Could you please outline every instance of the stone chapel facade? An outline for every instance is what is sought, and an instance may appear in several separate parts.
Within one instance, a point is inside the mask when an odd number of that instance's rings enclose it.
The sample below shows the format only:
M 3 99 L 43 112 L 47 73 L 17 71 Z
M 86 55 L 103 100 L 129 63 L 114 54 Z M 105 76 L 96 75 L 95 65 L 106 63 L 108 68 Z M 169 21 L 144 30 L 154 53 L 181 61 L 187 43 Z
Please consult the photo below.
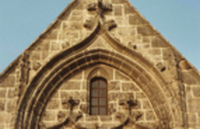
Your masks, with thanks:
M 158 32 L 140 14 L 127 0 L 73 0 L 70 4 L 46 30 L 0 75 L 0 129 L 200 129 L 200 76 L 198 71 Z

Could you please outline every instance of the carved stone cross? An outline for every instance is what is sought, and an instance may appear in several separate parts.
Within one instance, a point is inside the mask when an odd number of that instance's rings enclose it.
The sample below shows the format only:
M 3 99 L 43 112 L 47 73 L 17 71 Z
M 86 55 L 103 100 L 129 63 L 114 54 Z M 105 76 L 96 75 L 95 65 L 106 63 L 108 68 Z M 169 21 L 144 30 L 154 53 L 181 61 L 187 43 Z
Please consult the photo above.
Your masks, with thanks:
M 121 100 L 119 101 L 119 105 L 121 105 L 125 106 L 125 108 L 129 110 L 129 115 L 131 112 L 132 107 L 134 107 L 138 105 L 138 104 L 137 100 L 133 100 L 129 98 L 129 100 Z
M 71 97 L 66 101 L 63 101 L 62 104 L 67 106 L 66 107 L 66 108 L 70 108 L 70 112 L 72 115 L 73 108 L 74 106 L 79 104 L 81 102 L 78 100 L 76 100 Z
M 103 14 L 105 13 L 103 12 L 112 11 L 112 4 L 104 4 L 102 0 L 98 0 L 98 1 L 97 5 L 96 3 L 89 4 L 88 7 L 88 11 L 91 11 L 96 10 L 98 15 L 102 18 L 104 18 Z

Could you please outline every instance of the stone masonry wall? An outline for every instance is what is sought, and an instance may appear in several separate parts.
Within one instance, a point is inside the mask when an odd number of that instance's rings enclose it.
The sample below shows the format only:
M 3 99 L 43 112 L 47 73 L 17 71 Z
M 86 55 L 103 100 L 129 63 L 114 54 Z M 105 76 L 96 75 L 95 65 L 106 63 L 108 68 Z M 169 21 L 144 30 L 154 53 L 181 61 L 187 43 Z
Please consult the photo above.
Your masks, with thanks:
M 145 125 L 149 125 L 154 124 L 158 121 L 155 113 L 148 99 L 141 89 L 134 82 L 134 80 L 132 80 L 128 77 L 122 73 L 112 68 L 102 65 L 100 69 L 96 67 L 81 71 L 79 74 L 69 80 L 64 81 L 59 89 L 55 93 L 51 98 L 47 105 L 47 106 L 43 114 L 42 122 L 47 126 L 45 127 L 50 127 L 56 125 L 68 116 L 70 111 L 64 100 L 70 96 L 76 99 L 80 100 L 80 104 L 77 106 L 75 106 L 73 112 L 81 111 L 83 113 L 83 117 L 77 122 L 81 124 L 89 126 L 93 124 L 98 123 L 101 125 L 107 125 L 108 127 L 112 125 L 117 125 L 120 121 L 115 118 L 114 115 L 116 113 L 125 110 L 119 104 L 119 100 L 124 99 L 130 98 L 134 98 L 138 100 L 138 105 L 131 111 L 135 113 L 139 112 L 143 114 L 141 118 L 139 119 L 139 123 L 143 123 Z M 102 68 L 109 73 L 109 78 L 107 78 L 108 86 L 108 103 L 109 107 L 108 116 L 89 116 L 89 92 L 88 77 L 92 72 L 95 78 L 96 75 L 100 76 L 104 74 Z
M 13 72 L 3 78 L 1 78 L 0 85 L 0 129 L 9 129 L 9 128 L 13 121 L 12 121 L 13 116 L 15 116 L 16 112 L 16 107 L 18 98 L 17 95 L 17 91 L 16 87 L 18 84 L 17 77 L 15 73 Z

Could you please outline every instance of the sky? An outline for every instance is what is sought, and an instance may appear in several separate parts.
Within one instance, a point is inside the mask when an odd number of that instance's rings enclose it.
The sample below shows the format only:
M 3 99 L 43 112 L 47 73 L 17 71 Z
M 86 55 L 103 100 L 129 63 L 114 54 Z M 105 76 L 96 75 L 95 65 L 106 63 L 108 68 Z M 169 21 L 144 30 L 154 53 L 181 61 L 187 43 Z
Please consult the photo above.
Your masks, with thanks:
M 33 41 L 50 25 L 72 0 L 21 0 L 0 0 L 0 73 L 4 71 L 10 63 L 12 63 Z M 200 0 L 129 0 L 138 11 L 178 50 L 191 63 L 200 71 Z

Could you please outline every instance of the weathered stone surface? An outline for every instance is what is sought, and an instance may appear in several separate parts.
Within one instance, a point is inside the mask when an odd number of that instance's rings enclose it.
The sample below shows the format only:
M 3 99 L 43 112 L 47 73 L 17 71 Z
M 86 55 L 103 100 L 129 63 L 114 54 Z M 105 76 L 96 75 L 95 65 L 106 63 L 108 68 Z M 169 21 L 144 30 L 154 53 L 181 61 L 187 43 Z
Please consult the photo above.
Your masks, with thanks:
M 5 100 L 0 100 L 0 111 L 4 111 L 5 109 Z
M 6 96 L 6 94 L 7 90 L 5 89 L 0 89 L 0 98 L 5 98 Z
M 116 109 L 117 107 L 116 108 L 117 104 L 115 103 L 110 103 L 109 106 L 108 114 L 110 115 L 116 112 L 118 110 Z
M 122 4 L 126 2 L 127 1 L 121 0 L 112 0 L 112 3 L 115 4 Z
M 191 112 L 200 112 L 200 99 L 199 98 L 197 99 L 190 99 L 187 104 L 188 108 L 188 111 Z
M 185 60 L 181 60 L 183 61 L 180 61 L 179 65 L 182 70 L 187 70 L 191 69 L 191 65 Z
M 31 56 L 26 58 L 26 63 L 30 63 L 30 77 L 28 73 L 29 67 L 24 68 L 23 63 L 23 59 L 16 60 L 4 73 L 0 75 L 0 128 L 10 129 L 9 127 L 14 128 L 15 118 L 19 118 L 17 123 L 24 128 L 28 125 L 30 127 L 34 126 L 36 118 L 49 127 L 57 124 L 68 118 L 73 121 L 77 122 L 76 125 L 83 125 L 88 128 L 111 128 L 115 125 L 120 125 L 120 122 L 129 118 L 133 118 L 133 122 L 121 123 L 120 128 L 134 128 L 136 121 L 143 125 L 154 125 L 161 122 L 161 129 L 176 129 L 188 123 L 191 129 L 198 127 L 200 116 L 200 87 L 199 89 L 200 80 L 199 73 L 172 47 L 169 44 L 126 0 L 109 0 L 107 1 L 87 0 L 72 1 L 71 7 L 67 8 L 45 32 L 26 51 Z M 89 115 L 91 106 L 91 88 L 90 83 L 93 78 L 104 78 L 107 82 L 106 94 L 107 104 L 106 108 L 108 112 L 108 116 L 94 115 Z M 21 90 L 20 97 L 16 95 L 15 89 Z M 79 120 L 76 115 L 80 112 L 83 114 Z M 116 118 L 118 113 L 122 113 L 122 117 Z M 69 123 L 69 128 L 73 127 L 73 122 Z M 176 85 L 172 84 L 173 80 L 178 83 Z M 130 101 L 137 99 L 138 103 Z M 121 99 L 127 104 L 121 104 Z M 168 128 L 168 124 L 175 126 Z M 93 20 L 99 17 L 100 21 Z M 144 115 L 137 116 L 138 112 Z M 184 93 L 184 87 L 187 87 Z M 187 119 L 183 118 L 187 115 Z M 44 111 L 41 106 L 44 106 Z M 155 126 L 152 129 L 158 128 Z M 178 73 L 180 69 L 181 73 Z M 71 99 L 75 101 L 69 101 Z M 184 119 L 189 121 L 183 121 Z M 132 114 L 133 112 L 137 115 Z
M 132 83 L 122 83 L 122 87 L 123 91 L 139 91 L 139 89 Z
M 66 111 L 59 111 L 57 115 L 57 118 L 59 122 L 61 122 L 67 118 L 68 118 L 70 113 Z
M 66 90 L 77 90 L 81 88 L 81 81 L 68 81 L 70 82 L 66 82 L 62 85 L 61 89 Z
M 112 119 L 112 117 L 110 116 L 100 116 L 100 120 L 103 122 L 111 121 Z
M 184 83 L 192 85 L 193 84 L 199 84 L 200 81 L 193 75 L 195 74 L 191 74 L 194 72 L 191 70 L 189 71 L 183 71 L 182 74 L 182 78 Z
M 89 112 L 89 108 L 88 104 L 81 104 L 80 106 L 80 110 L 84 113 L 88 114 Z
M 197 115 L 193 113 L 189 113 L 191 114 L 187 114 L 189 123 L 196 123 L 197 121 Z
M 138 33 L 144 36 L 153 36 L 157 34 L 158 33 L 154 31 L 153 28 L 148 25 L 143 25 L 145 26 L 139 26 L 138 29 Z
M 120 80 L 129 81 L 130 79 L 121 73 L 117 72 L 116 73 L 115 78 L 117 79 L 115 80 Z
M 12 112 L 16 110 L 17 100 L 15 99 L 11 99 L 13 100 L 8 100 L 7 103 L 7 107 L 6 111 L 8 112 Z
M 0 88 L 1 87 L 13 87 L 15 84 L 16 79 L 15 76 L 11 76 L 13 75 L 9 76 L 3 81 L 5 82 L 1 82 Z
M 168 49 L 163 49 L 163 59 L 165 60 L 169 60 L 174 58 L 174 52 L 172 50 Z
M 133 15 L 129 15 L 129 24 L 132 25 L 141 25 L 145 23 L 144 19 L 140 16 L 138 16 L 140 15 L 136 13 Z
M 136 95 L 136 99 L 145 99 L 146 97 L 144 93 L 142 92 L 137 92 Z
M 46 121 L 52 121 L 56 120 L 56 112 L 52 111 L 45 111 L 43 114 L 43 120 Z
M 120 82 L 116 81 L 114 82 L 110 82 L 108 86 L 108 90 L 111 91 L 119 91 L 120 89 Z
M 10 89 L 8 91 L 8 98 L 14 98 L 16 95 L 16 89 L 14 88 Z M 5 93 L 6 93 L 6 92 L 5 91 Z
M 48 102 L 47 109 L 59 109 L 61 101 L 60 103 L 60 100 L 50 100 L 50 102 Z
M 152 39 L 152 47 L 160 48 L 165 47 L 167 47 L 167 44 L 165 40 L 161 37 L 156 37 Z
M 156 119 L 155 115 L 153 111 L 147 111 L 146 114 L 146 120 L 151 121 L 157 120 Z
M 116 16 L 118 16 L 122 15 L 122 6 L 120 5 L 118 6 L 114 6 L 114 12 Z
M 194 97 L 200 97 L 200 87 L 193 87 L 192 89 Z
M 142 100 L 143 108 L 144 109 L 151 109 L 151 105 L 149 104 L 148 100 L 144 100 L 143 102 Z
M 8 113 L 4 112 L 0 112 L 0 124 L 8 124 L 10 119 L 10 115 Z M 1 127 L 1 126 L 0 125 L 0 127 Z
M 127 4 L 124 5 L 125 13 L 126 14 L 130 14 L 136 12 L 136 10 L 132 7 L 131 7 Z
M 86 117 L 86 121 L 97 121 L 98 120 L 98 116 L 94 115 L 96 116 L 92 115 L 91 116 L 87 115 Z

